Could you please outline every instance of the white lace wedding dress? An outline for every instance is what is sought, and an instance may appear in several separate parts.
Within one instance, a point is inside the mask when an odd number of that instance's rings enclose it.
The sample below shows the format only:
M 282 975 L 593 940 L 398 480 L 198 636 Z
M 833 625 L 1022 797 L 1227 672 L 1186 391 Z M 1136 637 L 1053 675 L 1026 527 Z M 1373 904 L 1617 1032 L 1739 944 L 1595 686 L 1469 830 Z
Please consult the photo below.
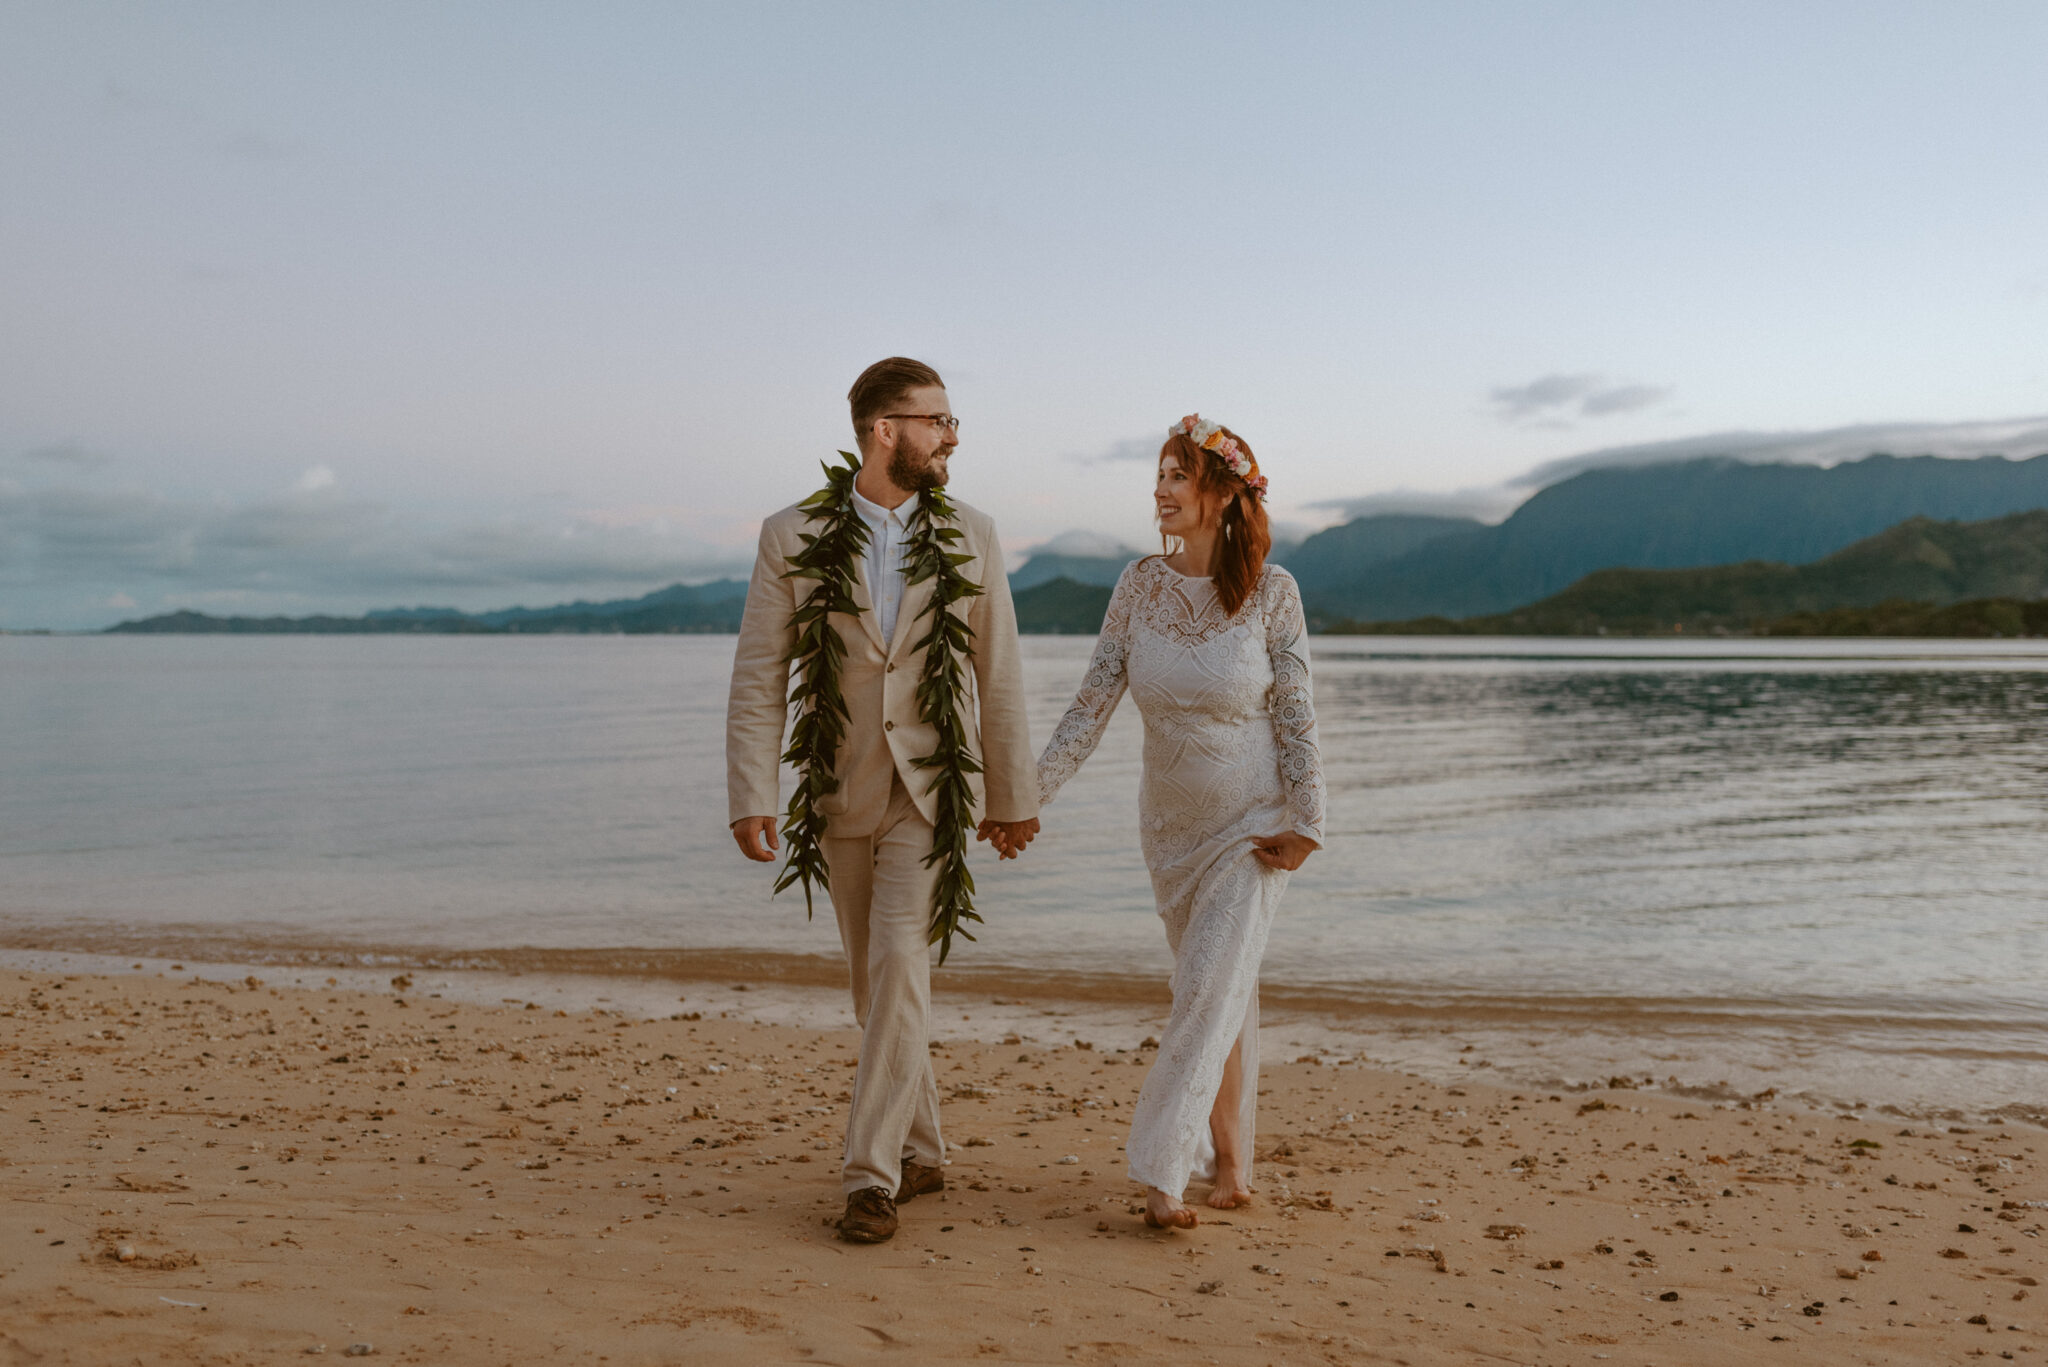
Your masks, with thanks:
M 1083 684 L 1038 762 L 1041 802 L 1049 802 L 1097 745 L 1113 710 L 1128 688 L 1140 709 L 1146 729 L 1139 809 L 1142 847 L 1174 960 L 1171 1014 L 1157 1058 L 1142 1087 L 1127 1148 L 1131 1178 L 1179 1198 L 1191 1176 L 1213 1179 L 1215 1151 L 1207 1123 L 1233 1044 L 1243 1043 L 1239 1153 L 1249 1182 L 1257 1091 L 1257 976 L 1271 924 L 1289 875 L 1257 862 L 1251 841 L 1291 830 L 1321 842 L 1324 795 L 1312 702 L 1304 619 L 1297 584 L 1285 570 L 1269 565 L 1238 612 L 1226 615 L 1210 579 L 1181 575 L 1155 555 L 1129 565 L 1116 586 Z

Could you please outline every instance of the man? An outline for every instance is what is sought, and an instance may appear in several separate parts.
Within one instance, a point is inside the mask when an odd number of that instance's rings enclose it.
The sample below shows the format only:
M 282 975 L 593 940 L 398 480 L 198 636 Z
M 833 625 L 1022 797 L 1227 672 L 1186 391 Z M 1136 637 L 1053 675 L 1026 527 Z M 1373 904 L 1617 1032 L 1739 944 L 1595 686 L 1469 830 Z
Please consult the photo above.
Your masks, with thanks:
M 821 805 L 827 820 L 822 846 L 862 1038 L 841 1176 L 847 1204 L 839 1229 L 849 1242 L 882 1243 L 897 1229 L 896 1204 L 943 1188 L 938 1096 L 929 1055 L 930 952 L 927 935 L 938 868 L 925 862 L 934 845 L 933 772 L 915 765 L 938 747 L 937 731 L 919 718 L 920 616 L 932 600 L 932 580 L 908 585 L 901 558 L 919 493 L 944 486 L 959 427 L 939 374 L 920 362 L 897 356 L 868 367 L 847 395 L 862 463 L 850 499 L 869 533 L 864 557 L 855 558 L 852 597 L 862 611 L 828 618 L 845 647 L 841 684 L 849 720 L 832 769 L 839 786 Z M 765 520 L 745 608 L 729 696 L 727 748 L 731 831 L 745 856 L 763 863 L 777 858 L 778 767 L 787 715 L 794 612 L 820 581 L 785 574 L 818 524 L 798 505 Z M 1038 831 L 1036 768 L 1026 729 L 1015 618 L 994 525 L 985 514 L 956 502 L 952 524 L 963 535 L 948 549 L 971 557 L 959 570 L 984 591 L 960 603 L 970 629 L 974 705 L 964 707 L 968 746 L 983 768 L 969 779 L 981 817 L 976 836 L 1013 858 Z

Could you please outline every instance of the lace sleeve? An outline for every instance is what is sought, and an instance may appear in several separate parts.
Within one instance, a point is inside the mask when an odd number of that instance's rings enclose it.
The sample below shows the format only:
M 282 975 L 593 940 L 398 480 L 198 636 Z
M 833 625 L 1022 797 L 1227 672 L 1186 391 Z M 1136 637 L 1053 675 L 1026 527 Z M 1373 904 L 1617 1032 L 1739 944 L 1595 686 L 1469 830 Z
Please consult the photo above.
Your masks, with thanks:
M 1274 681 L 1269 697 L 1269 708 L 1279 753 L 1279 769 L 1297 832 L 1321 843 L 1325 809 L 1325 793 L 1313 703 L 1305 619 L 1297 585 L 1290 574 L 1272 574 L 1266 613 L 1267 644 Z
M 1091 660 L 1076 698 L 1060 721 L 1037 763 L 1040 804 L 1048 804 L 1094 750 L 1126 688 L 1132 598 L 1136 595 L 1131 566 L 1126 568 L 1114 589 Z

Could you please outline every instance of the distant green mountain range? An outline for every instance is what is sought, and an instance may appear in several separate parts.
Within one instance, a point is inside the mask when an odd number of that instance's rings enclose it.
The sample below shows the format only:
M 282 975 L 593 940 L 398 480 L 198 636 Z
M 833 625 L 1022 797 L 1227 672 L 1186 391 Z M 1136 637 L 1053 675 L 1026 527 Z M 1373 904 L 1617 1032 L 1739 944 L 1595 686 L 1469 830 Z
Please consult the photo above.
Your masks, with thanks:
M 1441 618 L 1448 630 L 1480 618 L 1549 623 L 1545 630 L 1597 623 L 1611 630 L 1662 629 L 1619 624 L 1694 621 L 1750 624 L 1788 613 L 1871 607 L 1890 596 L 1942 606 L 1973 596 L 2022 600 L 2041 592 L 1990 584 L 2018 544 L 1989 549 L 1977 569 L 1938 570 L 1943 524 L 1984 522 L 2048 506 L 2048 453 L 2027 460 L 1873 456 L 1835 466 L 1753 465 L 1723 457 L 1587 471 L 1541 490 L 1498 527 L 1466 519 L 1393 514 L 1362 517 L 1272 552 L 1300 582 L 1312 629 Z M 733 632 L 739 625 L 747 586 L 736 579 L 670 587 L 633 599 L 468 613 L 449 608 L 386 609 L 357 618 L 222 618 L 186 611 L 119 624 L 113 632 L 334 633 Z M 1094 633 L 1110 586 L 1136 552 L 1103 537 L 1073 532 L 1041 547 L 1010 578 L 1026 631 Z M 1834 566 L 1835 553 L 1919 518 L 1919 570 L 1892 563 L 1890 550 L 1862 550 L 1884 564 L 1859 580 L 1855 557 Z M 1708 581 L 1642 579 L 1659 571 L 1710 572 Z
M 2047 626 L 2048 552 L 2048 510 L 2036 510 L 1979 522 L 1941 522 L 1918 516 L 1818 560 L 1799 566 L 1759 560 L 1709 568 L 1674 570 L 1606 569 L 1591 573 L 1561 592 L 1504 613 L 1328 625 L 1337 632 L 1566 635 L 1737 632 L 1764 634 L 2026 634 L 2037 617 Z
M 1367 515 L 1311 535 L 1296 547 L 1269 557 L 1289 570 L 1307 593 L 1340 601 L 1360 585 L 1369 584 L 1383 566 L 1449 538 L 1467 537 L 1493 530 L 1476 519 L 1405 514 Z
M 1133 550 L 1113 555 L 1077 555 L 1041 550 L 1032 554 L 1008 579 L 1014 594 L 1058 581 L 1112 588 L 1126 565 L 1146 553 Z
M 1025 634 L 1095 635 L 1099 632 L 1114 585 L 1082 582 L 1062 577 L 1018 591 L 1013 596 L 1019 631 Z
M 1316 534 L 1284 561 L 1299 580 L 1313 622 L 1493 615 L 1547 598 L 1597 570 L 1698 568 L 1759 560 L 1804 565 L 1913 517 L 1977 521 L 2048 506 L 2048 454 L 2017 461 L 1995 456 L 1972 459 L 1875 455 L 1830 467 L 1750 464 L 1724 458 L 1587 471 L 1540 490 L 1497 527 L 1442 518 L 1442 532 L 1392 556 L 1363 561 L 1335 552 L 1338 545 L 1374 546 L 1397 530 L 1386 516 L 1365 518 Z M 1399 535 L 1414 534 L 1413 519 L 1401 519 Z
M 1137 559 L 1158 551 L 1141 551 L 1125 546 L 1116 546 L 1113 553 L 1078 554 L 1061 548 L 1057 541 L 1032 552 L 1020 567 L 1008 576 L 1012 590 L 1017 593 L 1062 579 L 1081 584 L 1113 588 L 1124 568 Z M 1268 558 L 1278 564 L 1291 564 L 1291 557 L 1299 551 L 1302 543 L 1276 539 Z
M 376 610 L 359 617 L 215 617 L 186 610 L 108 627 L 110 633 L 137 634 L 625 634 L 728 633 L 737 632 L 748 586 L 741 580 L 722 580 L 695 586 L 676 584 L 637 598 L 594 603 L 583 601 L 536 609 L 517 607 L 473 614 L 442 606 Z
M 1943 606 L 1896 600 L 1870 608 L 1842 608 L 1821 612 L 1795 613 L 1769 623 L 1758 634 L 1765 636 L 1971 638 L 2048 637 L 2048 600 L 1979 599 Z

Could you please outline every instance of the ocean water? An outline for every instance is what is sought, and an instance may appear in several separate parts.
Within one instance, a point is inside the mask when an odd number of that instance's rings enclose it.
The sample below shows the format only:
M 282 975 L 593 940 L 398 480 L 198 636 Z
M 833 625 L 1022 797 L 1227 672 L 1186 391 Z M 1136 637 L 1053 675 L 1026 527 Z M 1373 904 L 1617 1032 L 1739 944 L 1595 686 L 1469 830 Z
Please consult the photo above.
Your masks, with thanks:
M 1327 846 L 1294 878 L 1265 962 L 1267 1014 L 1316 1042 L 1424 1072 L 1559 1087 L 1623 1075 L 1717 1099 L 1773 1088 L 1842 1106 L 2023 1118 L 2048 1114 L 2048 651 L 2041 642 L 1686 642 L 1316 638 L 1316 695 L 1331 803 Z M 724 829 L 723 712 L 732 638 L 0 638 L 0 948 L 312 963 L 413 963 L 510 971 L 829 984 L 839 973 L 829 907 L 807 922 L 800 895 L 768 896 L 774 870 L 742 861 Z M 1136 846 L 1140 722 L 1126 701 L 1095 757 L 1045 814 L 1045 832 L 1020 861 L 979 860 L 981 940 L 958 947 L 940 982 L 959 992 L 1158 1007 L 1169 962 Z M 1032 734 L 1044 740 L 1083 672 L 1089 640 L 1030 637 L 1025 653 Z

